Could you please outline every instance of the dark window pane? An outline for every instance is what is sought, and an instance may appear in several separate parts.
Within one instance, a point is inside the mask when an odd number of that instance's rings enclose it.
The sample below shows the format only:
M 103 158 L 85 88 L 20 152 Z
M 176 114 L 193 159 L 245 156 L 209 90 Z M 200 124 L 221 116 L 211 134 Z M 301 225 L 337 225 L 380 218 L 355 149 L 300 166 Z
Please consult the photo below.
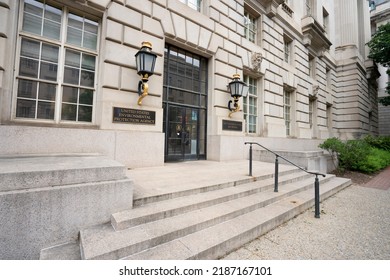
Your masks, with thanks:
M 62 108 L 61 117 L 62 120 L 67 120 L 76 121 L 77 106 L 76 105 L 66 104 L 62 104 Z
M 206 83 L 205 82 L 201 82 L 200 86 L 201 88 L 200 92 L 205 94 L 207 92 Z
M 97 35 L 92 33 L 84 32 L 83 45 L 83 47 L 88 48 L 94 50 L 96 50 L 97 46 Z
M 40 78 L 43 79 L 54 81 L 58 80 L 57 79 L 57 64 L 42 62 L 41 65 L 40 74 Z
M 84 25 L 85 31 L 95 34 L 99 33 L 98 32 L 98 23 L 94 21 L 86 19 L 85 20 Z
M 79 106 L 79 108 L 78 121 L 89 122 L 93 121 L 92 120 L 92 107 L 88 106 Z
M 82 104 L 88 105 L 92 105 L 93 103 L 93 90 L 84 89 L 80 89 L 79 103 Z
M 186 76 L 190 78 L 192 78 L 192 65 L 187 65 L 186 68 Z
M 18 85 L 18 97 L 32 98 L 34 99 L 36 98 L 37 90 L 37 82 L 25 80 L 19 80 Z
M 58 58 L 59 48 L 56 46 L 45 44 L 43 44 L 42 47 L 42 52 L 41 59 L 44 60 L 56 63 L 58 63 Z
M 83 18 L 74 14 L 69 14 L 68 19 L 68 26 L 74 27 L 75 28 L 82 29 L 83 27 Z
M 55 101 L 56 93 L 56 85 L 52 84 L 44 83 L 40 83 L 39 86 L 39 92 L 38 97 L 40 100 L 44 100 Z
M 42 19 L 43 18 L 39 17 L 25 13 L 23 19 L 23 30 L 34 34 L 41 35 Z
M 207 103 L 207 99 L 206 96 L 202 96 L 204 95 L 200 96 L 201 102 L 201 107 L 206 108 Z
M 39 59 L 40 47 L 40 43 L 36 41 L 26 39 L 22 39 L 21 52 L 21 56 L 32 58 Z
M 64 86 L 63 89 L 63 91 L 62 102 L 75 103 L 77 103 L 78 93 L 78 88 L 72 87 L 68 87 Z
M 64 77 L 64 82 L 67 83 L 72 84 L 79 85 L 79 70 L 74 68 L 66 67 L 65 66 Z
M 19 99 L 17 100 L 16 117 L 31 118 L 35 118 L 36 101 L 32 100 L 25 100 Z
M 178 63 L 178 67 L 177 72 L 180 76 L 184 76 L 185 74 L 185 65 L 181 63 Z
M 20 75 L 29 77 L 38 78 L 38 66 L 39 64 L 37 60 L 34 60 L 23 58 L 20 59 L 20 64 L 19 73 Z
M 67 32 L 67 43 L 72 44 L 77 46 L 81 46 L 82 35 L 82 31 L 81 30 L 70 27 L 68 27 Z
M 59 23 L 61 22 L 61 15 L 62 11 L 61 10 L 48 5 L 46 5 L 45 8 L 45 18 L 53 21 Z
M 68 66 L 72 66 L 78 68 L 80 67 L 80 52 L 72 51 L 67 49 L 66 52 L 65 60 L 65 64 Z
M 42 17 L 43 11 L 43 4 L 39 2 L 30 0 L 25 0 L 24 11 L 28 13 L 29 13 Z
M 163 100 L 166 101 L 167 101 L 167 88 L 165 87 L 163 87 Z
M 54 119 L 54 115 L 55 103 L 53 102 L 38 102 L 37 117 L 37 118 L 42 119 Z
M 82 70 L 81 73 L 80 85 L 88 87 L 94 87 L 94 72 L 86 71 Z
M 43 32 L 43 36 L 49 38 L 59 40 L 60 38 L 60 34 L 61 24 L 59 23 L 48 20 L 46 20 L 44 21 Z
M 83 69 L 90 70 L 94 71 L 95 69 L 95 57 L 90 55 L 84 54 L 82 56 L 82 66 L 81 66 Z

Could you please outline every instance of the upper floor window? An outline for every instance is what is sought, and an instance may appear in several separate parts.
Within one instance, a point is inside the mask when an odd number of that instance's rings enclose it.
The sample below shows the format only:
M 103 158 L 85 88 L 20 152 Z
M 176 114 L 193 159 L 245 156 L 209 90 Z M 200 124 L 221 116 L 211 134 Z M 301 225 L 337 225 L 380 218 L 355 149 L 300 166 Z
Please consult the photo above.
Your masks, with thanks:
M 329 13 L 325 10 L 327 9 L 323 8 L 323 27 L 326 33 L 330 32 L 329 31 L 328 29 L 329 27 Z
M 291 124 L 292 118 L 291 114 L 292 108 L 292 92 L 288 91 L 289 90 L 284 89 L 283 95 L 284 105 L 284 116 L 286 131 L 286 135 L 289 136 L 291 135 Z
M 331 70 L 330 68 L 326 68 L 326 84 L 328 88 L 331 88 L 332 83 L 331 80 Z
M 179 0 L 183 3 L 187 5 L 191 8 L 195 10 L 200 11 L 201 9 L 201 0 Z
M 309 64 L 309 76 L 314 79 L 316 78 L 316 62 L 315 57 L 311 56 L 310 54 L 308 60 Z
M 66 7 L 62 8 L 50 5 L 46 1 L 24 0 L 22 21 L 19 40 L 20 49 L 18 59 L 16 82 L 16 107 L 15 114 L 16 118 L 50 120 L 56 122 L 66 121 L 91 123 L 93 119 L 97 56 L 97 47 L 99 26 L 97 20 L 78 14 L 69 11 Z
M 313 117 L 315 105 L 316 100 L 310 98 L 309 101 L 309 124 L 311 129 L 313 126 L 313 119 L 314 119 Z
M 257 18 L 248 12 L 246 10 L 244 13 L 245 35 L 245 38 L 252 42 L 252 43 L 256 43 L 257 27 Z
M 326 109 L 327 125 L 328 129 L 331 130 L 332 128 L 332 105 L 328 103 L 326 105 Z
M 257 88 L 258 80 L 249 76 L 245 75 L 244 76 L 244 81 L 249 87 L 248 94 L 247 96 L 243 98 L 243 104 L 244 118 L 246 122 L 246 132 L 249 133 L 257 133 L 257 125 L 258 111 L 257 107 L 258 99 L 258 90 Z
M 291 63 L 291 54 L 292 44 L 292 40 L 289 38 L 285 36 L 284 36 L 283 40 L 284 46 L 284 61 L 287 63 Z

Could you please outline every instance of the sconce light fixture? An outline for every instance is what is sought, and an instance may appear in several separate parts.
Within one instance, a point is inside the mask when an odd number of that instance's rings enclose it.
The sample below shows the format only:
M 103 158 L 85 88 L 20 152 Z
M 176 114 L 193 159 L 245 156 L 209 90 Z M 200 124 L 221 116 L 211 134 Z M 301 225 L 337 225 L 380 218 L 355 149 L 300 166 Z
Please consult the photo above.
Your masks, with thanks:
M 148 95 L 148 84 L 147 84 L 149 77 L 153 75 L 154 73 L 155 64 L 157 56 L 156 54 L 152 53 L 152 43 L 144 41 L 146 42 L 142 42 L 142 46 L 140 50 L 135 54 L 137 70 L 137 74 L 141 75 L 141 80 L 138 85 L 138 95 L 139 93 L 138 105 L 142 105 L 142 99 Z
M 228 113 L 230 118 L 233 113 L 239 111 L 240 107 L 238 103 L 240 97 L 246 97 L 248 93 L 249 87 L 244 82 L 240 80 L 240 75 L 238 74 L 233 74 L 233 79 L 228 85 L 230 92 L 231 96 L 232 96 L 234 101 L 231 100 L 228 103 L 228 109 L 232 112 Z M 233 107 L 230 104 L 234 102 Z

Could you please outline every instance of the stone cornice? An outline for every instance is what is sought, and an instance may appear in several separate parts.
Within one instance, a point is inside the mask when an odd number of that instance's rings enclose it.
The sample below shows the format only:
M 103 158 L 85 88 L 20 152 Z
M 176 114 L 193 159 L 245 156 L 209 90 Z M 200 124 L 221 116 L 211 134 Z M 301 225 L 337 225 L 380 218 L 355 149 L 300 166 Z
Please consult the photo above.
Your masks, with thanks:
M 302 19 L 302 32 L 304 36 L 304 41 L 306 46 L 308 47 L 310 46 L 315 52 L 319 53 L 323 51 L 324 50 L 329 50 L 332 43 L 327 37 L 324 29 L 312 16 L 308 16 Z

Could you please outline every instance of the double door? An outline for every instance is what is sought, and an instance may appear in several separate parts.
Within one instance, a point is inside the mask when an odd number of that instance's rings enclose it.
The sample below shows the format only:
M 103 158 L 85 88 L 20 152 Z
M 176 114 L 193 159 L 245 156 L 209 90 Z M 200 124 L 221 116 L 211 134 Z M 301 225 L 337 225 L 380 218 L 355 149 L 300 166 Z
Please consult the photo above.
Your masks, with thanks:
M 166 144 L 165 145 L 165 161 L 175 161 L 197 159 L 205 158 L 205 110 L 189 107 L 172 105 L 166 104 L 164 111 L 164 128 Z

